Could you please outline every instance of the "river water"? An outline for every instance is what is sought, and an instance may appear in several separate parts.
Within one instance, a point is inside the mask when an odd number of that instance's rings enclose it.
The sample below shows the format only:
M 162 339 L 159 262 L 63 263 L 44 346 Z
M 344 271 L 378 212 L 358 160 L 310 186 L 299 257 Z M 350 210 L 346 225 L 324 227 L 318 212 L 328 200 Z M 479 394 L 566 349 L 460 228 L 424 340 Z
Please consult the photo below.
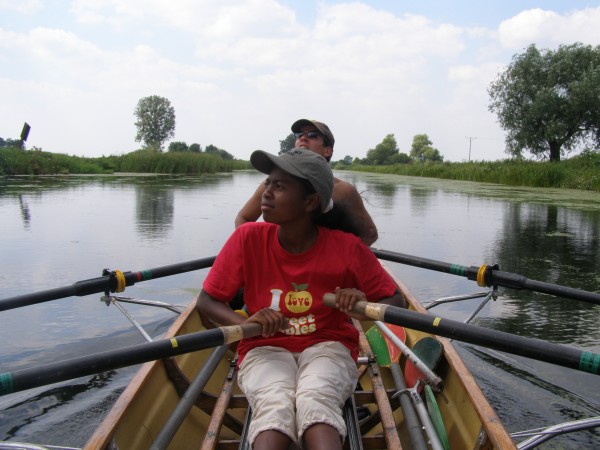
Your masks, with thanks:
M 138 271 L 216 255 L 232 230 L 234 215 L 264 177 L 251 171 L 198 177 L 146 176 L 137 175 L 17 178 L 0 179 L 0 299 L 70 285 L 76 281 L 100 277 L 104 268 Z M 336 175 L 356 185 L 379 229 L 379 239 L 374 246 L 382 249 L 467 266 L 498 263 L 502 271 L 517 273 L 533 279 L 600 293 L 600 194 L 581 191 L 519 188 L 487 184 L 338 171 Z M 455 341 L 456 346 L 509 432 L 600 415 L 600 377 Z M 0 312 L 0 374 L 143 342 L 143 338 L 114 306 L 108 306 L 96 295 L 61 299 Z M 20 392 L 0 397 L 0 440 L 81 447 L 138 368 L 132 367 Z M 478 325 L 600 353 L 599 305 L 529 292 L 501 288 L 497 299 L 485 305 L 473 322 Z M 482 291 L 466 278 L 393 263 L 387 263 L 424 304 L 442 297 Z M 199 290 L 207 270 L 139 283 L 127 289 L 122 295 L 186 305 Z M 168 311 L 136 306 L 126 307 L 154 338 L 165 332 L 175 316 Z M 546 448 L 600 448 L 599 429 L 552 440 Z M 433 311 L 440 316 L 464 321 L 481 299 L 438 306 Z

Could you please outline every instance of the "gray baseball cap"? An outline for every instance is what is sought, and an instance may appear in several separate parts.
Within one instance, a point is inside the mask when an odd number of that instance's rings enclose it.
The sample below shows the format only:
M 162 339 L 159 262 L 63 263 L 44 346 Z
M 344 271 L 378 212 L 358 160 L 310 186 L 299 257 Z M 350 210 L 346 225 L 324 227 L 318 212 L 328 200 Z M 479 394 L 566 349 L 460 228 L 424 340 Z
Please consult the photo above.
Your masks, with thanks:
M 321 202 L 321 211 L 326 211 L 330 204 L 333 188 L 333 174 L 328 162 L 320 155 L 312 151 L 301 148 L 295 148 L 279 156 L 274 155 L 261 150 L 256 150 L 251 154 L 250 161 L 253 167 L 263 173 L 269 174 L 275 166 L 290 174 L 303 179 L 308 180 L 318 194 Z
M 335 140 L 333 135 L 331 131 L 327 125 L 321 122 L 314 120 L 304 119 L 300 119 L 292 124 L 291 128 L 292 132 L 299 132 L 303 126 L 312 125 L 314 126 L 329 140 L 332 147 L 334 146 Z

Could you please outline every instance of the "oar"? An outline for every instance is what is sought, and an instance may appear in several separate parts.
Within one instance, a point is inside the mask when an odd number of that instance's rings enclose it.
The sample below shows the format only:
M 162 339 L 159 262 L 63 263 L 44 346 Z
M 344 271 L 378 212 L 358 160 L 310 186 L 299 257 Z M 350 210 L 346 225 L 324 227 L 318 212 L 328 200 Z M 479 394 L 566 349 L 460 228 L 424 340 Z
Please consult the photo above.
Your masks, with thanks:
M 83 296 L 103 292 L 122 292 L 126 286 L 131 286 L 138 282 L 145 281 L 211 267 L 216 257 L 211 257 L 135 272 L 122 272 L 118 270 L 110 271 L 106 268 L 103 276 L 76 282 L 69 286 L 17 296 L 0 300 L 0 311 L 26 306 L 72 296 Z
M 103 352 L 53 363 L 44 366 L 18 370 L 13 372 L 0 373 L 0 396 L 32 388 L 79 377 L 138 364 L 167 357 L 232 343 L 248 337 L 256 336 L 261 333 L 261 326 L 257 323 L 245 323 L 240 325 L 225 326 L 178 336 L 168 339 L 163 339 L 111 351 Z
M 436 339 L 430 336 L 425 336 L 415 343 L 412 349 L 415 356 L 422 364 L 418 365 L 414 364 L 411 360 L 407 360 L 405 367 L 405 376 L 414 401 L 422 405 L 421 397 L 419 396 L 420 388 L 424 385 L 427 408 L 423 406 L 419 406 L 420 415 L 426 414 L 427 418 L 421 418 L 425 422 L 435 430 L 435 436 L 438 440 L 438 442 L 445 450 L 449 450 L 450 446 L 444 423 L 436 400 L 430 385 L 424 383 L 424 376 L 417 367 L 422 367 L 423 365 L 432 371 L 436 369 L 442 357 L 443 352 L 443 348 L 440 342 Z
M 474 266 L 468 267 L 457 264 L 449 263 L 388 251 L 371 248 L 374 254 L 380 259 L 423 268 L 465 277 L 470 280 L 477 281 L 478 285 L 483 287 L 500 286 L 516 289 L 522 289 L 574 299 L 596 304 L 600 304 L 600 294 L 578 289 L 529 279 L 521 275 L 512 273 L 499 271 L 497 266 L 483 265 L 479 267 Z
M 441 359 L 443 354 L 443 348 L 440 342 L 431 336 L 427 336 L 422 338 L 414 344 L 412 349 L 414 357 L 413 359 L 408 359 L 405 366 L 405 376 L 409 386 L 417 384 L 417 380 L 421 379 L 424 383 L 435 387 L 437 392 L 441 392 L 443 386 L 443 382 L 440 377 L 436 375 L 433 371 Z M 442 384 L 438 385 L 435 384 L 436 378 L 440 380 Z M 431 373 L 435 378 L 433 379 Z
M 427 383 L 435 387 L 436 391 L 441 391 L 443 388 L 443 380 L 437 375 L 433 371 L 430 367 L 426 364 L 403 342 L 394 334 L 390 328 L 380 321 L 375 321 L 375 324 L 394 345 L 404 354 L 407 359 L 407 364 L 405 367 L 405 372 L 410 366 L 412 373 L 412 382 L 416 381 L 415 375 L 419 374 L 423 376 L 427 379 Z M 435 351 L 434 352 L 440 359 L 442 354 L 442 348 L 438 341 L 434 340 Z M 407 373 L 406 375 L 407 381 L 411 381 Z
M 376 357 L 378 364 L 385 367 L 389 367 L 399 396 L 399 400 L 406 424 L 412 446 L 416 450 L 428 450 L 422 432 L 422 427 L 420 423 L 412 401 L 410 392 L 407 391 L 407 387 L 405 382 L 398 362 L 400 354 L 395 346 L 388 343 L 377 327 L 371 327 L 365 334 L 369 342 L 369 344 Z M 395 333 L 398 340 L 403 341 L 406 337 L 404 328 L 396 327 Z
M 408 310 L 394 306 L 362 301 L 355 303 L 353 311 L 366 316 L 371 319 L 403 326 L 417 330 L 466 342 L 514 354 L 595 374 L 600 374 L 600 355 L 570 347 L 551 343 L 536 339 L 522 337 L 508 333 L 468 324 Z M 323 299 L 324 304 L 331 307 L 335 307 L 335 294 L 324 294 Z

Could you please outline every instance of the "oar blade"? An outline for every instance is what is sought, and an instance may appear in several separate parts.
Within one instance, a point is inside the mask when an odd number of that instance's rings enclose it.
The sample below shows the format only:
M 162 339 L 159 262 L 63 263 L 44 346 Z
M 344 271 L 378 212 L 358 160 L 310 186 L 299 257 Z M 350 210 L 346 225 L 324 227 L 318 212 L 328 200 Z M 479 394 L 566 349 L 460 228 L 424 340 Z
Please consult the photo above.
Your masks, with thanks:
M 441 359 L 443 352 L 443 348 L 439 341 L 432 337 L 426 336 L 418 341 L 412 348 L 412 350 L 423 362 L 426 366 L 433 370 L 438 364 Z M 408 359 L 405 366 L 405 374 L 406 382 L 408 387 L 414 387 L 419 379 L 425 380 L 425 377 L 421 371 Z M 421 390 L 421 385 L 419 385 L 419 390 Z
M 383 334 L 383 337 L 387 345 L 390 356 L 390 361 L 399 361 L 402 354 L 401 349 L 390 340 L 387 335 Z M 404 327 L 398 325 L 392 324 L 386 324 L 388 329 L 389 329 L 393 332 L 395 336 L 399 338 L 401 342 L 406 342 L 406 335 Z M 380 330 L 378 330 L 380 333 L 381 334 Z
M 443 446 L 445 450 L 450 450 L 450 444 L 440 410 L 433 391 L 429 385 L 425 385 L 425 397 L 427 406 L 427 410 L 440 441 Z
M 386 341 L 380 331 L 376 326 L 372 326 L 365 334 L 371 348 L 377 360 L 377 364 L 380 366 L 387 367 L 391 367 L 391 360 L 390 355 Z

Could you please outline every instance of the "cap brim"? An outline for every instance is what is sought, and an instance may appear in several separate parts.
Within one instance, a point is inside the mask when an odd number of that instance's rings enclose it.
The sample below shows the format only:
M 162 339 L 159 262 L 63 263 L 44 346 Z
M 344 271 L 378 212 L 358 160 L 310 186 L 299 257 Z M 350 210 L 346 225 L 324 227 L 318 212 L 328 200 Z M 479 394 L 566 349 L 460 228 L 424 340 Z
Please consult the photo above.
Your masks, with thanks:
M 312 121 L 308 119 L 300 119 L 293 123 L 291 128 L 292 132 L 297 132 L 301 131 L 301 128 L 305 126 L 315 126 L 313 122 L 314 121 Z
M 277 156 L 261 150 L 256 150 L 251 154 L 250 161 L 252 166 L 259 171 L 266 174 L 270 174 L 274 167 L 277 167 L 290 174 L 303 179 L 307 179 L 305 175 L 299 171 L 289 162 Z

